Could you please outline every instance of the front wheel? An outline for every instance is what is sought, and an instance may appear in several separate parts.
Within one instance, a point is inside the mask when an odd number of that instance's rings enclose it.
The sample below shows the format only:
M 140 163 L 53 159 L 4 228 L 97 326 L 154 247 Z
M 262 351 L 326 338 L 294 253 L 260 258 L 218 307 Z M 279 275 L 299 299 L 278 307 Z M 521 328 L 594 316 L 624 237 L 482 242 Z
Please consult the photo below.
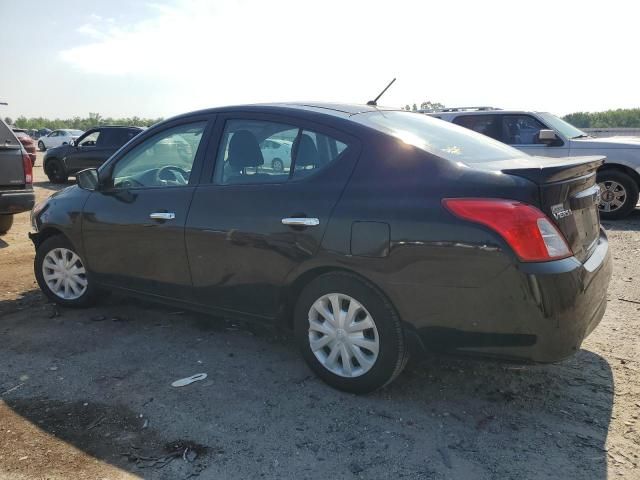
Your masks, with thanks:
M 4 215 L 0 215 L 0 234 L 4 234 L 4 233 L 8 232 L 13 224 L 13 215 L 6 215 L 2 214 Z
M 353 393 L 368 393 L 389 384 L 400 374 L 408 359 L 409 353 L 400 321 L 393 307 L 379 291 L 367 282 L 350 273 L 329 273 L 316 278 L 304 289 L 297 303 L 295 314 L 295 336 L 303 357 L 312 370 L 324 381 L 335 388 Z
M 597 181 L 600 187 L 601 192 L 600 201 L 598 208 L 602 219 L 609 220 L 621 219 L 630 214 L 635 208 L 638 202 L 639 196 L 639 191 L 638 184 L 630 176 L 623 172 L 616 170 L 605 170 L 597 173 Z
M 61 305 L 69 307 L 85 307 L 94 303 L 97 290 L 93 284 L 84 262 L 71 243 L 62 234 L 47 239 L 38 246 L 34 263 L 34 269 L 37 282 L 44 294 L 51 300 Z

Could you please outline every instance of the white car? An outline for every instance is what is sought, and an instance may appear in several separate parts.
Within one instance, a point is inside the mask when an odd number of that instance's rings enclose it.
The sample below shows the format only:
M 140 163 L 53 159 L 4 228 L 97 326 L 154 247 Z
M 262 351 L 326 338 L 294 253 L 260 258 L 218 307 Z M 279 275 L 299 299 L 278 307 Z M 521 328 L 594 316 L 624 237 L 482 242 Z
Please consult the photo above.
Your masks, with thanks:
M 68 129 L 59 129 L 53 131 L 47 135 L 42 137 L 38 141 L 38 147 L 40 151 L 46 151 L 47 149 L 57 147 L 62 145 L 69 144 L 80 137 L 84 133 L 82 130 Z
M 628 137 L 594 138 L 563 120 L 549 113 L 529 111 L 509 111 L 491 107 L 460 107 L 444 109 L 436 112 L 421 112 L 470 129 L 512 146 L 530 155 L 544 157 L 572 157 L 598 155 L 606 156 L 605 164 L 598 170 L 597 181 L 601 190 L 599 208 L 602 219 L 617 219 L 625 217 L 633 211 L 638 203 L 640 184 L 640 138 Z
M 292 142 L 284 140 L 270 138 L 265 140 L 259 145 L 264 159 L 264 165 L 270 167 L 277 172 L 281 172 L 290 167 L 291 161 L 291 154 Z

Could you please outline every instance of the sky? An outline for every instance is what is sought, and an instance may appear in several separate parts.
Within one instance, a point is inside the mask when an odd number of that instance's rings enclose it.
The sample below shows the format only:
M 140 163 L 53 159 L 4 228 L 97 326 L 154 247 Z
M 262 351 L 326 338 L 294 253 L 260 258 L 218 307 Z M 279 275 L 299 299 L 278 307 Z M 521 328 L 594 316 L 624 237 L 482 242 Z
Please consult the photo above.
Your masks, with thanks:
M 549 111 L 561 115 L 573 112 L 640 107 L 640 55 L 637 25 L 640 12 L 640 1 L 538 0 L 534 2 L 487 0 L 394 1 L 324 0 L 182 0 L 139 2 L 128 0 L 0 1 L 0 103 L 1 117 L 38 116 L 65 118 L 96 112 L 105 117 L 167 117 L 196 109 L 233 104 L 288 101 L 313 101 L 363 103 L 373 98 L 394 76 L 398 79 L 378 104 L 398 107 L 430 100 L 450 106 L 490 105 L 495 107 Z

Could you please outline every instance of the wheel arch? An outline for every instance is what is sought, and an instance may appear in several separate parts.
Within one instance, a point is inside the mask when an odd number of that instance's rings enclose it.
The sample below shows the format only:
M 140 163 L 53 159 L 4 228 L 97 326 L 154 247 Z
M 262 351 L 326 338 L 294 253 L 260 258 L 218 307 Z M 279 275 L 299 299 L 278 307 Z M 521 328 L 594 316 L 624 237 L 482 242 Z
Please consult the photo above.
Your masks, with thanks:
M 614 163 L 606 163 L 598 169 L 598 172 L 610 171 L 614 170 L 619 171 L 626 174 L 632 178 L 640 189 L 640 174 L 632 168 L 622 164 Z
M 46 240 L 57 235 L 61 235 L 73 245 L 73 243 L 69 237 L 65 235 L 63 231 L 57 228 L 53 227 L 47 227 L 35 234 L 30 234 L 30 237 L 36 249 Z

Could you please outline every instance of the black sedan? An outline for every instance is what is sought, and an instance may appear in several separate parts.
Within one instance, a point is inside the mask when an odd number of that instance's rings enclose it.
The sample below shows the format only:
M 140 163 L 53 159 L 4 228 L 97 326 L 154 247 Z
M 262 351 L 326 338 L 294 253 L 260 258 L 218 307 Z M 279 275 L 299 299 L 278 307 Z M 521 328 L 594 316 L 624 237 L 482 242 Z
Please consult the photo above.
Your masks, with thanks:
M 411 352 L 436 349 L 544 362 L 558 361 L 574 353 L 604 315 L 611 265 L 607 240 L 598 220 L 596 172 L 602 158 L 562 160 L 536 159 L 472 131 L 422 115 L 367 106 L 323 104 L 275 104 L 212 109 L 179 116 L 152 127 L 128 143 L 98 170 L 89 169 L 78 174 L 78 186 L 69 187 L 33 208 L 33 238 L 36 248 L 35 275 L 46 296 L 64 306 L 87 306 L 105 290 L 118 290 L 181 306 L 268 322 L 280 322 L 292 327 L 306 362 L 320 377 L 336 388 L 364 393 L 388 384 L 401 372 Z M 292 144 L 283 169 L 273 169 L 262 150 L 269 140 Z

